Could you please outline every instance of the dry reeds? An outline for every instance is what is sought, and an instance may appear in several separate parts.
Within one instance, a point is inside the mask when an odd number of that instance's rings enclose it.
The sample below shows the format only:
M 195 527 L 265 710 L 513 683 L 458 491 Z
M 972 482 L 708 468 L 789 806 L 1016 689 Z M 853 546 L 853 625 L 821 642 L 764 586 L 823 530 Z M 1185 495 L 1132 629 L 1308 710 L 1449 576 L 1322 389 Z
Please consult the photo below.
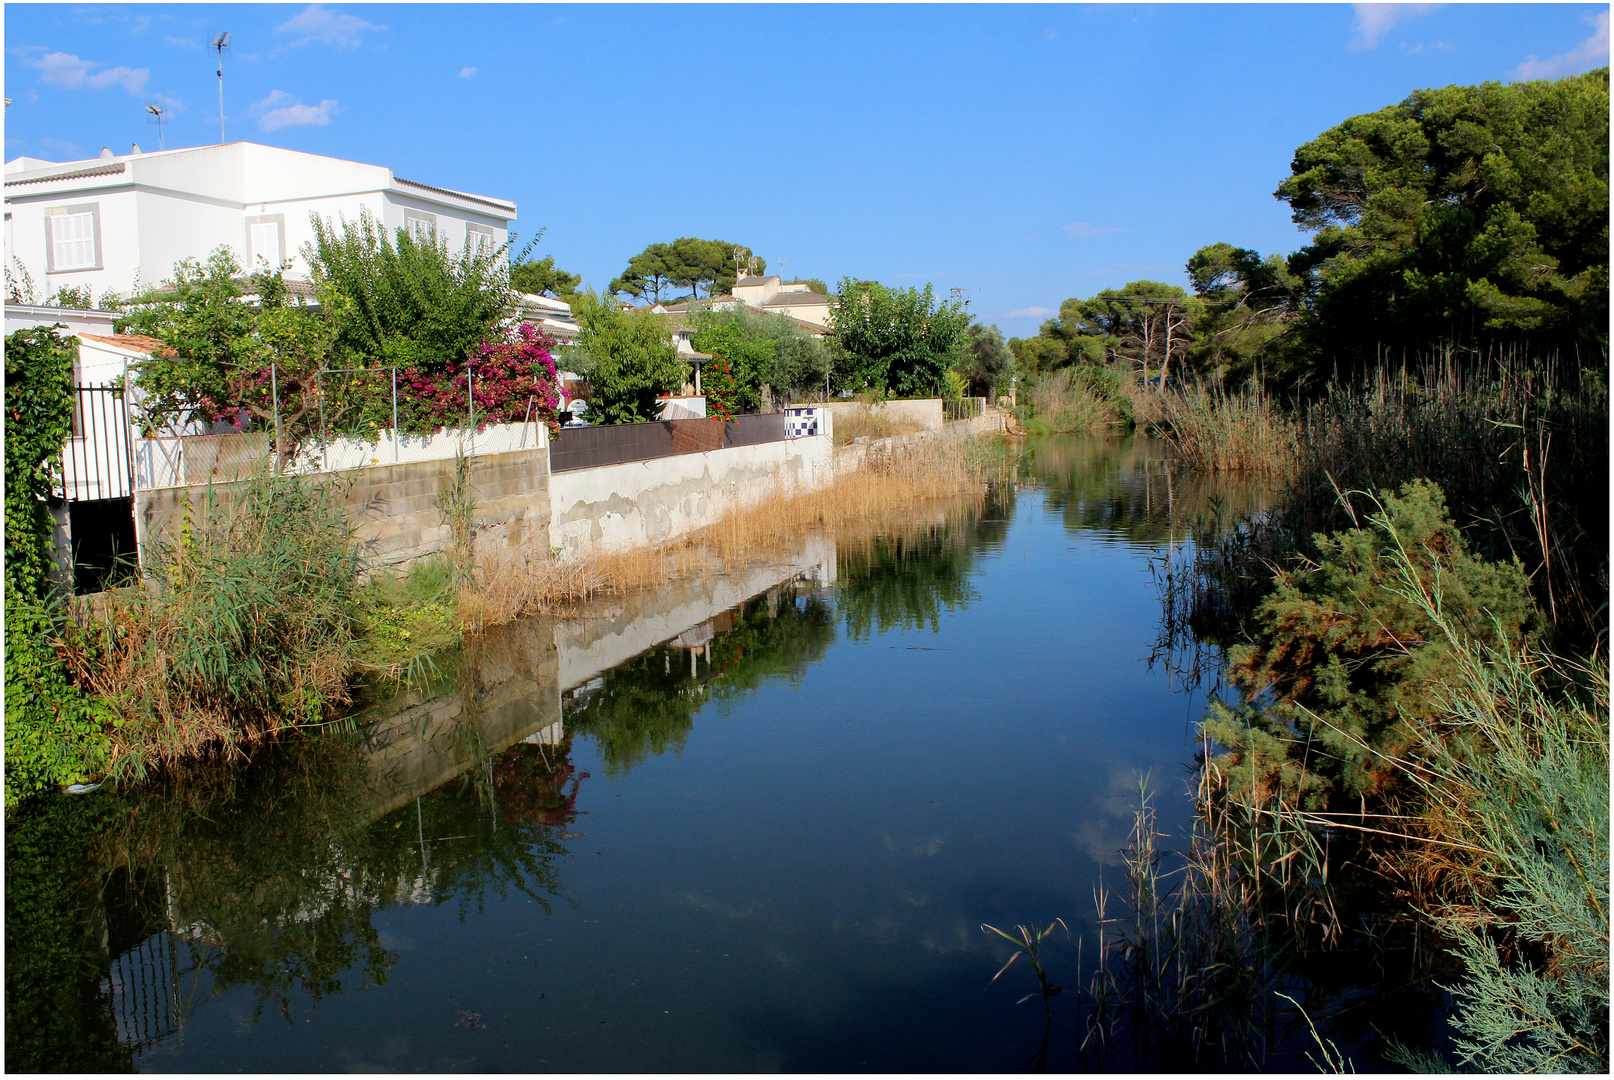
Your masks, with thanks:
M 833 423 L 834 428 L 833 441 L 836 446 L 847 445 L 859 438 L 881 439 L 916 432 L 924 429 L 918 423 L 889 416 L 878 404 L 854 408 L 842 408 L 836 410 Z

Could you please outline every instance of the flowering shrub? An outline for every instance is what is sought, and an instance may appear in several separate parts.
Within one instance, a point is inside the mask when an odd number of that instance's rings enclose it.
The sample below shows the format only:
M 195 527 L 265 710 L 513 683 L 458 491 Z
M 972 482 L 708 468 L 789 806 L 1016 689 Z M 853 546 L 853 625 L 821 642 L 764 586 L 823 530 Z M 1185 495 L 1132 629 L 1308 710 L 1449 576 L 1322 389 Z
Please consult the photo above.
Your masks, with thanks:
M 731 363 L 724 357 L 718 357 L 706 365 L 706 385 L 702 388 L 706 391 L 708 417 L 720 417 L 726 422 L 732 420 L 743 393 L 743 389 Z
M 417 431 L 459 426 L 467 420 L 468 405 L 474 404 L 474 420 L 479 428 L 494 423 L 517 423 L 530 420 L 546 423 L 553 434 L 559 431 L 560 390 L 554 361 L 550 351 L 552 340 L 525 321 L 511 333 L 477 345 L 466 358 L 452 362 L 436 372 L 412 368 L 399 372 L 400 410 L 407 409 L 404 425 Z M 467 396 L 468 371 L 471 381 L 470 402 Z

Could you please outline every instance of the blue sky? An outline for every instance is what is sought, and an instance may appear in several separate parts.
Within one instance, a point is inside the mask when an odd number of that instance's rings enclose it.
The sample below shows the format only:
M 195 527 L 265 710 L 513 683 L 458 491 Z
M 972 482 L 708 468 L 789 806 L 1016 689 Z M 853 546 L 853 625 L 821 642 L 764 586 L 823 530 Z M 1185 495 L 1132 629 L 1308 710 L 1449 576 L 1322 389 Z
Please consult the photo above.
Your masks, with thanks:
M 70 160 L 158 144 L 144 105 L 168 107 L 167 148 L 218 140 L 217 83 L 207 41 L 224 29 L 227 136 L 389 166 L 408 179 L 516 200 L 522 237 L 548 227 L 538 251 L 601 287 L 645 244 L 692 235 L 747 244 L 783 274 L 965 289 L 975 315 L 1024 336 L 1065 298 L 1145 278 L 1185 284 L 1182 264 L 1202 244 L 1223 240 L 1264 251 L 1290 252 L 1304 240 L 1272 195 L 1297 146 L 1348 116 L 1394 103 L 1419 87 L 1572 74 L 1608 64 L 1607 5 L 1285 5 L 1021 6 L 84 5 L 5 5 L 6 155 Z

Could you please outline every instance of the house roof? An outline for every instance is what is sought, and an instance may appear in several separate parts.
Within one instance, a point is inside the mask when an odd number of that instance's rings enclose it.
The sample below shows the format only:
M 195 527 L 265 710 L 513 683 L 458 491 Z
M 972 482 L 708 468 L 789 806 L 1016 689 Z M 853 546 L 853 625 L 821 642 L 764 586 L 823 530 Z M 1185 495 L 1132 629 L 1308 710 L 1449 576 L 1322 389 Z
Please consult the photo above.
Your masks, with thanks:
M 828 296 L 811 292 L 782 292 L 763 302 L 762 307 L 774 307 L 828 305 L 830 301 Z
M 734 287 L 763 286 L 771 278 L 777 280 L 777 275 L 758 276 L 752 275 L 747 275 L 738 279 Z
M 514 203 L 471 194 L 408 180 L 394 175 L 393 180 L 398 184 L 442 195 L 447 195 L 483 205 L 502 212 L 507 210 L 512 216 L 517 209 Z
M 88 168 L 72 169 L 67 171 L 13 180 L 6 180 L 4 185 L 8 187 L 54 181 L 121 173 L 125 171 L 125 164 L 121 162 L 113 162 Z
M 177 356 L 178 352 L 159 339 L 145 335 L 126 334 L 100 335 L 80 332 L 77 336 L 84 339 L 111 345 L 124 349 L 156 356 L 169 357 Z

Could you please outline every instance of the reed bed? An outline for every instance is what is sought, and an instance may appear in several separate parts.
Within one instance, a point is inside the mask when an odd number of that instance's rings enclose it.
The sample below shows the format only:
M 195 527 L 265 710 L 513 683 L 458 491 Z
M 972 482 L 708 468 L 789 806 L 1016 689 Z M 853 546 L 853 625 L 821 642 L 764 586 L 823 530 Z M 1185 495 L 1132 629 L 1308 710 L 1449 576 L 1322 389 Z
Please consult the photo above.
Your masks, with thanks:
M 109 594 L 99 619 L 92 619 L 67 659 L 80 683 L 104 698 L 121 719 L 110 734 L 112 774 L 141 776 L 147 768 L 237 750 L 285 728 L 319 722 L 348 699 L 348 679 L 355 652 L 354 544 L 345 517 L 327 489 L 292 477 L 259 477 L 248 481 L 238 498 L 226 506 L 212 496 L 187 516 L 176 542 L 158 551 L 151 588 L 132 587 Z
M 1128 393 L 1127 380 L 1106 368 L 1093 365 L 1081 365 L 1075 368 L 1060 369 L 1039 378 L 1028 396 L 1031 414 L 1024 423 L 1029 434 L 1081 433 L 1113 427 L 1122 427 L 1134 419 L 1133 405 Z
M 1293 473 L 1301 438 L 1301 425 L 1284 414 L 1277 404 L 1258 389 L 1231 394 L 1197 385 L 1182 391 L 1168 393 L 1160 399 L 1163 412 L 1160 427 L 1183 459 L 1193 467 L 1209 472 L 1240 472 L 1285 477 Z

